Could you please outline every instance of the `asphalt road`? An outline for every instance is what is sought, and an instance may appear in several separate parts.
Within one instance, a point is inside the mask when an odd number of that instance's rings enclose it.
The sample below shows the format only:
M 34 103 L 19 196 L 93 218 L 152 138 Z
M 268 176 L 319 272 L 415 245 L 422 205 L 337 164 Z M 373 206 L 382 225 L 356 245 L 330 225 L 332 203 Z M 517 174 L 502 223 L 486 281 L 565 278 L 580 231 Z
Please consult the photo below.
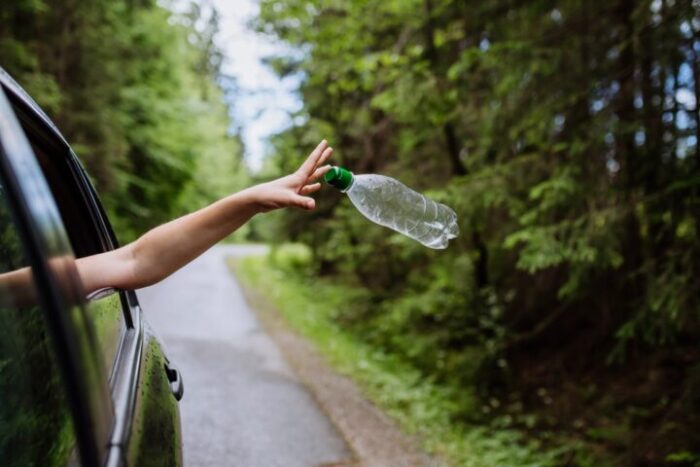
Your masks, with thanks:
M 228 270 L 225 259 L 229 255 L 261 254 L 261 247 L 221 245 L 214 248 L 160 284 L 139 291 L 138 295 L 147 320 L 165 343 L 167 355 L 183 374 L 185 394 L 180 404 L 182 423 L 185 466 L 303 467 L 341 463 L 352 458 L 347 445 L 287 364 L 275 345 L 264 332 L 245 300 L 238 284 Z

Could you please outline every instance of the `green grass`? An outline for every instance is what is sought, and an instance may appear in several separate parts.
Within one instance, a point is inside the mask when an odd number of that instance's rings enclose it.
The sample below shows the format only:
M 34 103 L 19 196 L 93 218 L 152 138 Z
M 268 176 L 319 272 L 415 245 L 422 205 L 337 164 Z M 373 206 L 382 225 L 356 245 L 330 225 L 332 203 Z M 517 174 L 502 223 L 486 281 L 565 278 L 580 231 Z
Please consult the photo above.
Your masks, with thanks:
M 275 248 L 268 257 L 249 257 L 232 263 L 234 271 L 245 287 L 265 297 L 293 329 L 313 342 L 336 370 L 350 376 L 360 387 L 368 398 L 394 418 L 406 433 L 418 435 L 425 450 L 441 457 L 448 465 L 471 466 L 541 466 L 560 465 L 559 452 L 543 450 L 536 441 L 528 441 L 519 431 L 451 422 L 456 414 L 464 411 L 464 404 L 472 403 L 471 388 L 442 387 L 433 383 L 407 364 L 397 355 L 390 355 L 365 343 L 357 336 L 342 328 L 334 319 L 335 312 L 359 296 L 362 292 L 351 287 L 311 277 L 303 269 L 309 254 L 307 248 L 299 245 Z

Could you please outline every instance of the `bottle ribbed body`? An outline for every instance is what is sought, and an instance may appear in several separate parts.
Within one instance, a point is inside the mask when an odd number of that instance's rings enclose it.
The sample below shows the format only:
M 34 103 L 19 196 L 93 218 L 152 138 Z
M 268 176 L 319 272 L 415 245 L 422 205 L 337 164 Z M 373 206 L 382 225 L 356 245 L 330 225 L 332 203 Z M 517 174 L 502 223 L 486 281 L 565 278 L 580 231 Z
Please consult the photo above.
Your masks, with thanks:
M 438 249 L 446 248 L 450 239 L 457 237 L 459 230 L 456 213 L 447 206 L 431 200 L 394 179 L 384 176 L 371 174 L 353 175 L 353 180 L 346 193 L 358 210 L 369 219 L 376 223 L 394 230 L 416 240 L 429 248 Z

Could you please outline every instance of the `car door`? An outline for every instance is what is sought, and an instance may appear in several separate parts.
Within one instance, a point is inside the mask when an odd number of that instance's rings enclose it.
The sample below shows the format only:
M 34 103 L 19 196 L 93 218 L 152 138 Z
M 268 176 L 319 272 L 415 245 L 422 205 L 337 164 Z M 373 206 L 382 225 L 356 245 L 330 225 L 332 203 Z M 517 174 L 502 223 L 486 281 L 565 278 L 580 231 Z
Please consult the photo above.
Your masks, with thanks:
M 93 439 L 100 463 L 111 465 L 181 465 L 180 426 L 177 401 L 182 395 L 182 381 L 176 369 L 167 361 L 157 340 L 145 325 L 136 296 L 132 291 L 105 289 L 93 292 L 79 299 L 86 324 L 83 337 L 92 353 L 91 364 L 108 389 L 108 397 L 97 411 L 107 409 L 108 440 Z M 97 196 L 77 158 L 58 131 L 36 106 L 19 88 L 11 84 L 7 87 L 11 109 L 18 117 L 20 125 L 55 203 L 65 242 L 70 245 L 69 253 L 78 258 L 107 251 L 117 247 L 117 242 Z

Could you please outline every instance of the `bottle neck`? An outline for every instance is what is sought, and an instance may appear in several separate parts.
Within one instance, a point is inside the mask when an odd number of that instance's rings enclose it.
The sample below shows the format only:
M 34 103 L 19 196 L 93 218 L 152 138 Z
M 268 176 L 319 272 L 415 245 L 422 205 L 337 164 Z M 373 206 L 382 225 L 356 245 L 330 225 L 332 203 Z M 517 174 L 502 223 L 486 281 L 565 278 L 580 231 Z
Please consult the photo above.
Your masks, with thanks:
M 324 181 L 328 183 L 336 188 L 342 192 L 348 191 L 351 187 L 353 183 L 354 179 L 354 175 L 348 170 L 342 167 L 336 167 L 331 168 L 324 176 Z
M 339 190 L 343 193 L 346 193 L 350 191 L 353 187 L 355 184 L 355 176 L 353 173 L 351 178 L 349 184 L 346 188 Z

